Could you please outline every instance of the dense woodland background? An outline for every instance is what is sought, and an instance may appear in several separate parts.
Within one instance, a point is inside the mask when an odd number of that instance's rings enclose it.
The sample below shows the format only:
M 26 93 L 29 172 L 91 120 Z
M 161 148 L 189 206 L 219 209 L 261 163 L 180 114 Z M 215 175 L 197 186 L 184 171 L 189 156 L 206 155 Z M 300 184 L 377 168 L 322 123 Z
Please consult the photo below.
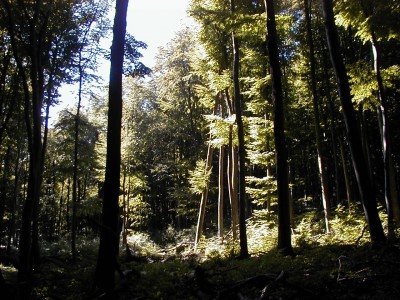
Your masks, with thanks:
M 54 299 L 49 290 L 58 286 L 41 268 L 51 256 L 60 259 L 60 264 L 82 264 L 90 252 L 95 258 L 100 234 L 120 237 L 121 252 L 127 248 L 129 259 L 150 258 L 150 251 L 167 252 L 167 247 L 199 264 L 210 259 L 247 258 L 254 274 L 243 269 L 243 274 L 254 275 L 257 268 L 265 265 L 248 260 L 272 251 L 285 266 L 285 256 L 329 245 L 386 247 L 398 243 L 400 216 L 400 51 L 400 4 L 394 0 L 337 0 L 320 0 L 273 1 L 267 0 L 192 0 L 188 13 L 198 22 L 194 28 L 182 28 L 170 42 L 159 50 L 155 67 L 151 70 L 140 62 L 140 51 L 147 45 L 125 32 L 123 22 L 114 22 L 114 41 L 111 51 L 100 47 L 112 34 L 113 22 L 109 18 L 113 0 L 40 1 L 1 0 L 0 5 L 0 217 L 1 286 L 17 299 L 29 295 L 38 299 Z M 124 54 L 121 125 L 108 110 L 117 100 L 109 87 L 96 76 L 101 59 L 110 59 L 112 71 L 117 47 Z M 109 214 L 101 208 L 109 199 L 111 185 L 107 185 L 106 157 L 110 166 L 120 165 L 120 177 L 116 192 L 120 210 Z M 58 105 L 61 87 L 69 84 L 76 86 L 76 105 L 61 111 L 49 126 L 50 111 Z M 95 285 L 105 290 L 93 298 L 115 293 L 114 270 L 124 275 L 116 257 L 110 259 L 111 281 L 103 287 L 96 271 Z M 338 254 L 340 267 L 332 277 L 340 281 L 346 256 Z M 195 274 L 197 292 L 202 292 L 203 281 L 199 265 Z M 75 282 L 89 280 L 65 266 Z M 116 160 L 108 156 L 113 145 L 118 149 L 122 152 Z M 87 286 L 69 283 L 81 297 Z M 278 273 L 264 278 L 280 284 L 283 275 Z M 174 298 L 159 290 L 148 298 Z M 112 213 L 117 218 L 118 228 L 106 225 Z M 109 126 L 121 129 L 121 142 L 109 142 L 119 133 Z M 100 249 L 97 267 L 106 261 Z M 125 43 L 117 42 L 118 25 Z M 129 1 L 117 1 L 119 12 Z M 113 248 L 103 241 L 99 249 Z M 232 297 L 222 291 L 218 297 Z M 94 271 L 86 266 L 84 275 Z M 262 296 L 272 292 L 275 283 Z

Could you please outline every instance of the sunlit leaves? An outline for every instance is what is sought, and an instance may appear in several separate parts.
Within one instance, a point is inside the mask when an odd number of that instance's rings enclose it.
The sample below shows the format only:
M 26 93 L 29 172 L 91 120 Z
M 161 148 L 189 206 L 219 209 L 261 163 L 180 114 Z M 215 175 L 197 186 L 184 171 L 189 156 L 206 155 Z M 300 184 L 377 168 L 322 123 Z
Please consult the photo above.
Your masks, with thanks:
M 229 144 L 230 135 L 234 132 L 236 132 L 235 127 L 233 127 L 235 123 L 236 115 L 233 115 L 227 118 L 223 118 L 219 116 L 213 115 L 206 115 L 205 117 L 209 124 L 211 137 L 212 137 L 210 141 L 211 145 L 215 148 L 219 148 L 221 146 L 225 146 Z M 234 144 L 237 144 L 237 138 L 235 137 L 233 141 Z
M 400 39 L 399 29 L 400 22 L 398 17 L 400 10 L 400 4 L 394 0 L 384 0 L 380 1 L 364 0 L 349 1 L 349 0 L 336 1 L 336 20 L 337 24 L 346 28 L 355 28 L 356 30 L 355 35 L 361 39 L 365 43 L 369 42 L 371 37 L 371 33 L 374 32 L 379 40 Z
M 352 65 L 348 65 L 348 70 L 349 80 L 351 84 L 351 93 L 353 97 L 353 101 L 358 105 L 362 105 L 366 108 L 374 109 L 378 104 L 377 99 L 377 92 L 378 88 L 376 78 L 372 68 L 368 66 L 365 62 L 360 61 L 357 63 Z
M 277 188 L 277 183 L 274 177 L 268 176 L 260 178 L 250 176 L 245 179 L 249 186 L 246 189 L 246 191 L 249 195 L 252 200 L 252 202 L 261 207 L 265 206 L 266 202 L 271 200 L 271 198 L 275 195 Z
M 190 171 L 189 172 L 190 177 L 189 181 L 190 185 L 190 189 L 192 193 L 200 195 L 208 185 L 209 182 L 212 169 L 207 169 L 205 162 L 206 161 L 200 160 L 196 162 L 196 167 L 194 170 Z

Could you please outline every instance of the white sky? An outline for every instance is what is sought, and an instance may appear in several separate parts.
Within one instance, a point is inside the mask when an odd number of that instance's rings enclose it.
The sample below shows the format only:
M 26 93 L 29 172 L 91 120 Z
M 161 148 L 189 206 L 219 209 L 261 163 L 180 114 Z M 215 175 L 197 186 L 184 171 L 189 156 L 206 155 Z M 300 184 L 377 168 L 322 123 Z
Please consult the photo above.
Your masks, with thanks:
M 127 31 L 134 36 L 137 40 L 145 42 L 148 46 L 147 50 L 142 50 L 143 57 L 142 62 L 149 67 L 153 66 L 154 62 L 153 58 L 157 52 L 158 47 L 166 45 L 185 24 L 188 25 L 193 24 L 193 21 L 187 16 L 186 11 L 190 0 L 130 0 L 127 19 Z
M 184 25 L 191 25 L 195 23 L 191 18 L 187 16 L 186 11 L 190 0 L 130 0 L 129 3 L 127 19 L 127 32 L 134 36 L 136 40 L 144 42 L 148 45 L 148 49 L 139 49 L 143 56 L 141 60 L 146 66 L 152 68 L 154 65 L 154 59 L 159 47 L 167 44 Z M 67 106 L 74 107 L 77 105 L 77 89 L 75 85 L 62 87 L 60 91 L 61 96 L 59 105 L 51 108 L 51 115 L 50 124 L 56 121 L 58 112 Z M 109 75 L 109 63 L 105 62 L 103 66 L 100 66 L 98 74 L 102 76 L 107 80 Z M 111 21 L 113 21 L 114 9 L 111 9 L 112 14 Z M 85 102 L 82 107 L 85 108 Z

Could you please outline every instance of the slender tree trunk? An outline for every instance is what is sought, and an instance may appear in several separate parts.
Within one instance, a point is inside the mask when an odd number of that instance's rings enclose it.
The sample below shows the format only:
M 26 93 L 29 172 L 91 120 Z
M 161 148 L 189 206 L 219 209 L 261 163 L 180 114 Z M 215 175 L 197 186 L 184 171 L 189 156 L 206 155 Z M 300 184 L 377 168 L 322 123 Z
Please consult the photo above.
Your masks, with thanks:
M 234 98 L 233 96 L 236 116 L 236 121 L 238 132 L 238 167 L 239 183 L 238 188 L 239 202 L 238 200 L 239 208 L 239 230 L 240 252 L 240 257 L 245 258 L 249 256 L 247 243 L 246 222 L 246 209 L 247 203 L 245 187 L 245 182 L 246 170 L 245 161 L 246 157 L 244 137 L 244 127 L 242 117 L 242 111 L 241 96 L 239 80 L 239 42 L 233 30 L 232 34 L 233 54 L 233 78 Z M 231 0 L 231 13 L 235 14 L 235 1 Z
M 366 117 L 365 112 L 362 105 L 360 105 L 359 116 L 360 121 L 361 125 L 361 138 L 364 156 L 365 156 L 367 163 L 368 175 L 370 176 L 370 180 L 372 184 L 374 184 L 373 175 L 372 161 L 370 151 L 370 147 L 368 139 L 368 130 Z M 373 187 L 375 190 L 375 185 Z
M 311 78 L 311 87 L 313 103 L 314 119 L 314 126 L 316 139 L 316 143 L 318 163 L 319 174 L 321 189 L 322 202 L 324 209 L 325 221 L 326 233 L 330 233 L 330 228 L 329 221 L 330 217 L 329 196 L 328 190 L 329 192 L 326 170 L 325 155 L 324 157 L 320 126 L 319 105 L 319 97 L 317 91 L 316 64 L 313 39 L 312 32 L 311 15 L 310 8 L 311 3 L 310 0 L 304 0 L 304 4 L 307 33 L 307 37 L 309 49 L 310 72 Z
M 104 195 L 102 213 L 102 226 L 98 256 L 94 278 L 94 287 L 107 292 L 111 292 L 115 286 L 115 271 L 119 269 L 117 260 L 119 247 L 119 203 L 118 205 L 120 186 L 121 139 L 122 99 L 122 83 L 123 69 L 124 51 L 126 28 L 126 20 L 128 4 L 129 0 L 117 0 L 116 5 L 113 32 L 113 39 L 111 49 L 111 62 L 109 92 L 109 107 L 108 116 L 107 139 L 106 169 L 104 187 Z
M 229 198 L 231 209 L 231 226 L 233 239 L 236 240 L 237 238 L 237 230 L 239 222 L 238 205 L 238 180 L 238 158 L 237 147 L 233 143 L 233 126 L 230 126 L 229 131 L 228 151 L 227 162 L 227 181 Z M 230 117 L 236 112 L 230 100 L 229 93 L 226 88 L 224 92 L 226 102 L 226 106 Z M 228 64 L 227 54 L 224 47 L 224 57 L 225 65 L 229 65 Z
M 7 255 L 10 255 L 11 247 L 12 243 L 10 242 L 12 241 L 15 243 L 16 238 L 15 237 L 16 213 L 17 201 L 20 188 L 20 171 L 21 145 L 23 143 L 19 143 L 17 147 L 17 156 L 15 164 L 14 174 L 14 178 L 13 197 L 12 196 L 10 211 L 11 209 L 11 217 L 8 236 L 7 251 Z
M 59 203 L 58 223 L 57 228 L 58 226 L 58 234 L 61 235 L 62 231 L 62 214 L 64 202 L 64 193 L 65 181 L 63 180 L 61 184 L 61 189 Z
M 219 153 L 219 174 L 218 187 L 219 191 L 218 196 L 218 234 L 219 238 L 223 238 L 224 229 L 223 220 L 223 215 L 224 209 L 223 211 L 224 193 L 224 156 L 225 158 L 224 151 L 224 146 L 220 146 Z
M 267 44 L 270 61 L 270 71 L 272 82 L 272 96 L 274 104 L 274 132 L 276 152 L 277 169 L 278 203 L 278 244 L 277 248 L 282 251 L 285 255 L 289 255 L 294 254 L 291 243 L 290 212 L 288 174 L 287 154 L 286 147 L 284 129 L 284 103 L 282 87 L 281 73 L 278 48 L 278 38 L 276 28 L 274 5 L 274 1 L 270 0 L 264 0 L 267 17 L 267 31 L 268 37 Z
M 351 184 L 350 175 L 347 168 L 347 164 L 345 156 L 343 143 L 340 139 L 339 141 L 339 144 L 341 156 L 341 160 L 342 162 L 344 179 L 346 188 L 346 192 L 349 210 L 351 209 L 351 204 L 353 201 L 352 196 L 353 198 L 352 188 Z
M 400 223 L 400 211 L 397 187 L 396 186 L 396 178 L 392 159 L 392 155 L 390 134 L 388 112 L 388 108 L 385 90 L 381 74 L 380 57 L 381 59 L 380 47 L 373 27 L 371 24 L 369 29 L 370 33 L 370 39 L 373 56 L 373 64 L 376 80 L 378 87 L 378 99 L 380 106 L 378 109 L 378 118 L 380 121 L 380 128 L 382 147 L 385 184 L 385 197 L 388 219 L 388 235 L 393 236 L 394 232 L 395 222 Z M 361 6 L 366 19 L 371 18 L 371 13 L 363 0 L 361 0 Z
M 237 154 L 236 147 L 233 146 L 232 137 L 232 128 L 231 126 L 229 136 L 228 150 L 227 169 L 227 180 L 229 197 L 230 201 L 231 211 L 231 223 L 233 239 L 236 240 L 237 238 L 237 228 L 239 220 L 238 212 L 237 193 Z
M 123 217 L 122 226 L 122 244 L 123 246 L 127 244 L 127 227 L 126 229 L 127 223 L 127 210 L 128 210 L 126 198 L 127 198 L 126 187 L 127 168 L 126 166 L 124 167 L 123 176 L 122 189 L 123 193 L 122 197 L 123 197 L 123 205 L 122 209 L 123 213 L 122 219 Z
M 360 195 L 363 205 L 366 218 L 369 228 L 372 244 L 379 244 L 386 241 L 381 222 L 379 218 L 375 196 L 375 192 L 372 187 L 368 173 L 366 162 L 362 149 L 360 132 L 356 121 L 347 73 L 342 57 L 337 29 L 335 25 L 332 0 L 321 0 L 325 25 L 326 34 L 328 42 L 328 46 L 333 66 L 335 73 L 341 101 L 343 114 L 346 126 L 347 134 L 349 141 L 353 165 L 356 175 Z
M 205 216 L 206 206 L 208 200 L 209 182 L 207 178 L 207 184 L 202 193 L 201 197 L 199 213 L 196 232 L 195 243 L 195 248 L 196 248 L 200 239 L 201 238 L 204 225 L 204 220 Z M 211 143 L 209 143 L 207 152 L 206 167 L 206 174 L 212 167 L 212 163 L 213 149 Z M 211 132 L 210 134 L 210 141 L 211 139 Z
M 70 203 L 71 185 L 71 180 L 72 179 L 68 178 L 67 184 L 67 188 L 66 205 L 66 230 L 68 234 L 70 231 Z
M 72 192 L 72 217 L 71 246 L 71 250 L 72 256 L 75 261 L 77 253 L 76 247 L 77 225 L 77 207 L 79 200 L 77 196 L 78 167 L 79 159 L 79 137 L 80 117 L 80 113 L 82 97 L 83 75 L 83 69 L 81 64 L 82 60 L 81 53 L 80 51 L 79 66 L 79 77 L 78 98 L 77 109 L 75 117 L 74 140 L 74 153 L 73 169 Z
M 4 166 L 2 171 L 2 177 L 0 191 L 0 241 L 4 240 L 3 239 L 3 234 L 5 227 L 4 217 L 6 205 L 6 199 L 8 199 L 7 194 L 7 189 L 9 173 L 10 169 L 11 149 L 10 147 L 7 147 L 6 153 L 4 159 Z
M 378 86 L 378 99 L 380 103 L 380 106 L 378 110 L 379 118 L 381 121 L 381 131 L 382 148 L 384 164 L 385 192 L 385 199 L 388 217 L 388 232 L 391 237 L 394 233 L 394 222 L 400 223 L 400 211 L 398 197 L 398 192 L 396 186 L 396 181 L 392 158 L 391 144 L 389 124 L 387 104 L 384 86 L 380 71 L 380 51 L 377 39 L 373 31 L 371 34 L 371 39 L 372 50 L 374 57 L 374 69 Z

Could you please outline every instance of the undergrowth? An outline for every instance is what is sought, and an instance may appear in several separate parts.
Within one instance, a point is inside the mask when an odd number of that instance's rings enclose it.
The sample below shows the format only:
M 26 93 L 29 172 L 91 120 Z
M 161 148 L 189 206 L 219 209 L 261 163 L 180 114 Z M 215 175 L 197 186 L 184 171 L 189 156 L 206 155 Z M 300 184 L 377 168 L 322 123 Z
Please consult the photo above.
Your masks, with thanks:
M 233 240 L 231 232 L 227 232 L 223 239 L 214 237 L 202 239 L 194 250 L 195 227 L 180 232 L 171 227 L 162 235 L 155 236 L 141 232 L 130 232 L 128 243 L 132 252 L 128 256 L 125 247 L 121 247 L 120 260 L 120 267 L 125 276 L 118 279 L 117 286 L 121 299 L 238 299 L 238 292 L 243 299 L 259 299 L 263 286 L 242 284 L 251 278 L 263 275 L 273 277 L 284 274 L 285 281 L 272 291 L 270 299 L 313 299 L 317 298 L 334 299 L 378 299 L 382 298 L 394 299 L 400 295 L 399 291 L 393 288 L 382 290 L 380 286 L 388 287 L 389 283 L 400 284 L 398 268 L 400 259 L 398 241 L 400 231 L 396 231 L 396 239 L 392 242 L 390 250 L 371 250 L 363 214 L 356 208 L 339 207 L 331 214 L 330 233 L 325 233 L 324 219 L 320 212 L 313 210 L 303 214 L 295 219 L 292 234 L 292 239 L 295 256 L 284 257 L 276 250 L 277 230 L 276 214 L 262 210 L 256 211 L 247 223 L 247 233 L 250 258 L 242 260 L 237 259 L 240 250 L 238 242 Z M 41 265 L 35 272 L 34 299 L 85 299 L 90 289 L 97 254 L 98 238 L 82 237 L 78 242 L 78 259 L 72 260 L 69 243 L 66 239 L 60 239 L 57 243 L 43 244 L 43 260 Z M 16 278 L 14 270 L 1 266 L 6 279 Z M 382 221 L 386 217 L 381 210 Z M 373 297 L 368 297 L 368 293 L 372 293 Z M 235 290 L 241 285 L 240 291 Z M 133 253 L 135 258 L 129 257 Z

